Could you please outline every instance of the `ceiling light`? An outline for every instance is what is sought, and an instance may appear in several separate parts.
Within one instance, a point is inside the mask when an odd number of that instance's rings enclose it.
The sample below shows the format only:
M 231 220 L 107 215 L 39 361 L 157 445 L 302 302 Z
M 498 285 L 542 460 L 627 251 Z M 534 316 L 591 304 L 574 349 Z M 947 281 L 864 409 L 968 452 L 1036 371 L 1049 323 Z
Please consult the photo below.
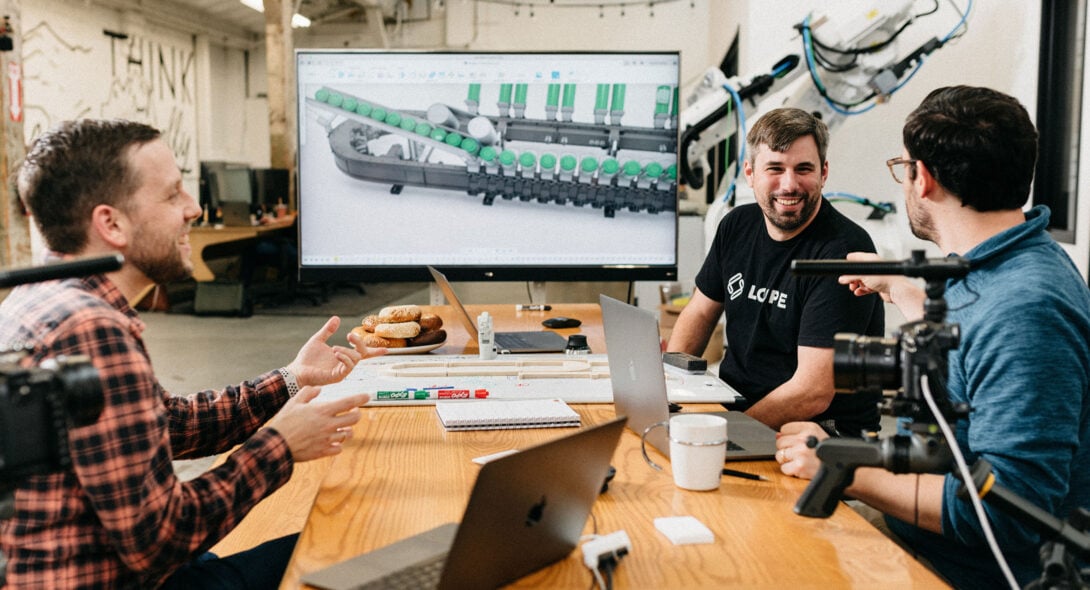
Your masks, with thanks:
M 293 14 L 291 22 L 292 28 L 308 28 L 311 24 L 311 20 L 299 14 Z M 263 0 L 239 0 L 242 4 L 250 8 L 259 12 L 264 12 Z

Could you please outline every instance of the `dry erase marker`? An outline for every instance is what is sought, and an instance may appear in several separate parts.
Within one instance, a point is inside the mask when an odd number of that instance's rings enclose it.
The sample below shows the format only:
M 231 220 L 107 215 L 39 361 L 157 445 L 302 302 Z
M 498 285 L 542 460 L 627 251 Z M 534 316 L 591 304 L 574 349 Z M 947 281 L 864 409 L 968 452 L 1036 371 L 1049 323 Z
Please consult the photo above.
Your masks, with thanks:
M 442 390 L 438 391 L 438 399 L 466 399 L 470 397 L 470 391 L 467 389 L 450 389 L 448 390 Z
M 484 399 L 488 397 L 489 393 L 487 389 L 475 389 L 473 397 L 479 399 Z
M 412 399 L 412 392 L 405 390 L 397 390 L 393 391 L 376 391 L 376 399 L 381 400 L 393 400 Z
M 549 311 L 552 309 L 550 305 L 530 304 L 516 304 L 516 311 Z

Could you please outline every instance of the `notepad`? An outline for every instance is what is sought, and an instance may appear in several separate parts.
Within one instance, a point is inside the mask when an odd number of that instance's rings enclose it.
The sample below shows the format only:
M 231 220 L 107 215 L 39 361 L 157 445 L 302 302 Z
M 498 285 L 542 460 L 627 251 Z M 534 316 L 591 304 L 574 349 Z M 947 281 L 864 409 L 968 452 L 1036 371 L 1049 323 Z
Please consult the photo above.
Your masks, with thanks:
M 532 399 L 523 400 L 440 401 L 436 403 L 436 411 L 444 427 L 448 430 L 471 430 L 576 427 L 580 426 L 580 416 L 561 399 Z

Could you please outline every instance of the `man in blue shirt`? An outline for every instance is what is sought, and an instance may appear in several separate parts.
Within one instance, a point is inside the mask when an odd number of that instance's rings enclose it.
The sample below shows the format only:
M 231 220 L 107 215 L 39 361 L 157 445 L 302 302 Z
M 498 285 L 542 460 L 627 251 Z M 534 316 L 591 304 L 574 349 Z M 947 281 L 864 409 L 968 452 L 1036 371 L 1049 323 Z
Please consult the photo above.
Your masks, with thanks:
M 904 153 L 886 163 L 904 191 L 907 214 L 914 234 L 970 261 L 969 275 L 947 282 L 948 321 L 960 325 L 960 343 L 949 355 L 948 394 L 951 402 L 971 404 L 971 414 L 956 424 L 955 436 L 970 465 L 981 457 L 991 462 L 997 483 L 1061 519 L 1078 507 L 1090 507 L 1090 290 L 1073 263 L 1047 232 L 1049 210 L 1041 205 L 1024 212 L 1035 168 L 1038 135 L 1024 107 L 1014 98 L 989 89 L 960 86 L 934 90 L 908 118 L 903 129 Z M 860 468 L 846 493 L 886 513 L 889 528 L 958 588 L 1007 586 L 970 503 L 955 496 L 960 483 L 952 474 L 894 474 L 881 469 Z M 1016 518 L 985 502 L 985 513 L 1019 587 L 1041 576 L 1038 551 L 1043 539 Z M 894 304 L 911 320 L 921 318 L 925 296 L 917 284 L 900 276 L 842 276 L 839 280 L 859 295 L 877 293 Z M 788 423 L 782 428 L 777 457 L 785 474 L 812 478 L 821 463 L 806 445 L 807 436 L 825 437 L 812 423 Z M 874 255 L 852 255 L 853 260 L 872 260 Z

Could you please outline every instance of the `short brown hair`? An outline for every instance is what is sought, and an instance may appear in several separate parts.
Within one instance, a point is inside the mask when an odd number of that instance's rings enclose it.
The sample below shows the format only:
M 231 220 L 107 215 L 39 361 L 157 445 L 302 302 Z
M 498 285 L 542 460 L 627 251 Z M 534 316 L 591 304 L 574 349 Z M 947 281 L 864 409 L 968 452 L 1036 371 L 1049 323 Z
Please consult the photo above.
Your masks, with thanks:
M 763 115 L 747 133 L 747 159 L 752 165 L 762 144 L 767 145 L 772 151 L 785 152 L 795 140 L 807 136 L 812 136 L 817 146 L 819 158 L 819 164 L 824 165 L 829 141 L 829 132 L 827 126 L 821 119 L 806 111 L 796 108 L 778 108 Z
M 26 207 L 32 215 L 49 248 L 55 252 L 67 254 L 78 253 L 86 246 L 91 215 L 94 207 L 103 204 L 123 208 L 141 181 L 129 164 L 129 149 L 160 138 L 159 130 L 144 124 L 130 121 L 85 119 L 62 122 L 39 136 L 31 145 L 17 173 L 18 192 Z

